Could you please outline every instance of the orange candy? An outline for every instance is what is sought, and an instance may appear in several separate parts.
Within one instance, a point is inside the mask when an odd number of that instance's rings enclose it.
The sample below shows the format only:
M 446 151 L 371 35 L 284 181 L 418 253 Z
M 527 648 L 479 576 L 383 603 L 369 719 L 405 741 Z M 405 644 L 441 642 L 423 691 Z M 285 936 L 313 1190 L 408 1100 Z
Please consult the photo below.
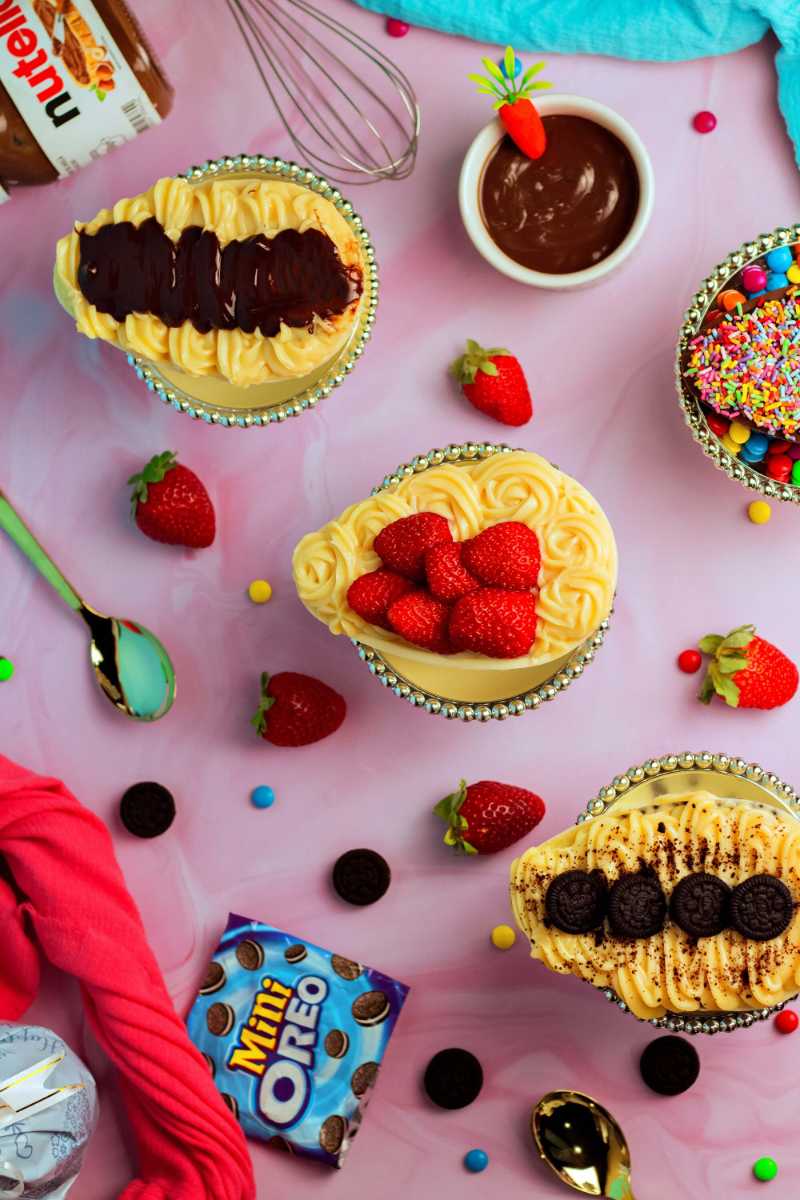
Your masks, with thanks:
M 747 297 L 736 289 L 729 289 L 720 293 L 718 297 L 718 303 L 725 311 L 729 312 L 734 310 L 738 304 L 745 304 Z

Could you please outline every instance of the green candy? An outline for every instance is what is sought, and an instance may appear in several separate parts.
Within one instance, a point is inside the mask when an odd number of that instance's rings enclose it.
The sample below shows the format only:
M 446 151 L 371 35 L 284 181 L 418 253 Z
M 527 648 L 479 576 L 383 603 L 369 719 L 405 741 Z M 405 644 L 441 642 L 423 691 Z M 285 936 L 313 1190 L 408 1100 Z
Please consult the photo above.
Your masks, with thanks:
M 5 682 L 11 679 L 14 673 L 14 666 L 12 662 L 4 657 L 0 657 L 0 682 Z
M 800 484 L 800 460 L 796 460 L 793 464 L 791 475 L 791 482 L 794 484 Z
M 762 1157 L 753 1164 L 753 1174 L 757 1180 L 765 1182 L 770 1181 L 775 1178 L 778 1172 L 778 1166 L 774 1159 L 767 1157 Z

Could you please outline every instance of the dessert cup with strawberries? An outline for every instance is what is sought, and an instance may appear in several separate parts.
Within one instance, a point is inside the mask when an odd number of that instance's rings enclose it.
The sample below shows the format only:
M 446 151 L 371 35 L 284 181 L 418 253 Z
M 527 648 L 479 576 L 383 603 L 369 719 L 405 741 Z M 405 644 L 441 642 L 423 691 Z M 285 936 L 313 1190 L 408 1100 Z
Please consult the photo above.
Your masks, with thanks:
M 654 1025 L 678 1032 L 712 1034 L 749 1026 L 770 1016 L 800 991 L 800 802 L 793 788 L 754 763 L 722 754 L 684 752 L 646 761 L 617 776 L 588 803 L 575 826 L 524 852 L 511 866 L 511 903 L 518 926 L 530 941 L 532 957 L 557 974 L 571 974 L 597 988 L 620 1009 Z
M 467 720 L 501 719 L 537 708 L 579 677 L 604 639 L 617 580 L 617 550 L 611 526 L 596 500 L 584 487 L 536 454 L 499 445 L 466 444 L 428 452 L 386 477 L 370 498 L 350 506 L 342 515 L 300 541 L 293 556 L 294 579 L 301 602 L 335 634 L 349 636 L 375 676 L 400 697 L 430 712 Z
M 313 408 L 346 378 L 360 357 L 373 325 L 379 287 L 371 242 L 351 204 L 334 188 L 310 171 L 276 158 L 241 155 L 208 162 L 178 177 L 158 180 L 148 191 L 102 210 L 89 222 L 78 223 L 58 243 L 54 279 L 56 295 L 83 335 L 110 343 L 125 352 L 138 377 L 165 402 L 195 418 L 226 427 L 270 425 Z

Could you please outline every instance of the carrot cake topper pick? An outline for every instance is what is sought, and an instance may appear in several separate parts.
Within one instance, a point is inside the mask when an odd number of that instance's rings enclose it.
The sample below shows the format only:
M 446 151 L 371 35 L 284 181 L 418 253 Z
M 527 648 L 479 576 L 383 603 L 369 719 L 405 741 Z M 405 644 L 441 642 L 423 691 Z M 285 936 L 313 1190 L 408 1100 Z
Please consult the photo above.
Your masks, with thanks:
M 517 78 L 517 60 L 513 47 L 509 45 L 505 50 L 503 61 L 503 70 L 489 58 L 483 57 L 482 62 L 489 75 L 470 74 L 469 78 L 478 85 L 478 92 L 496 97 L 494 107 L 507 132 L 521 151 L 532 159 L 540 158 L 546 149 L 546 136 L 541 118 L 530 97 L 534 91 L 551 87 L 551 82 L 535 79 L 544 67 L 544 61 L 536 63 Z

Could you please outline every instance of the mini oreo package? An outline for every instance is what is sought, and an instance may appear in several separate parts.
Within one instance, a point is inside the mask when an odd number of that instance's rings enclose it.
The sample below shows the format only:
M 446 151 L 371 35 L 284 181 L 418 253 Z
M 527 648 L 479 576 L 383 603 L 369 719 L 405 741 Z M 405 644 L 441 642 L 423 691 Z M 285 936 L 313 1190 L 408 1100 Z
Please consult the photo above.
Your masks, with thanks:
M 390 1038 L 409 988 L 381 973 L 264 924 L 232 914 L 188 1018 L 188 1034 L 206 1060 L 222 1096 L 247 1135 L 339 1168 L 357 1131 Z

